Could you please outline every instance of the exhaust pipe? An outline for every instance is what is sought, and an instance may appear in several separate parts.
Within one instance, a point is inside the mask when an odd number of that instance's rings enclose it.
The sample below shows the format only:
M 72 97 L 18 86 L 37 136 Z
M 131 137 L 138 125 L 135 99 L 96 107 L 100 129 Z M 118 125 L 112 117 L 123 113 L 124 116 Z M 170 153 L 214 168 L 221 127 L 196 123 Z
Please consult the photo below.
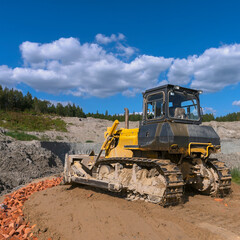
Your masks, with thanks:
M 128 108 L 124 108 L 125 112 L 125 128 L 128 129 L 129 129 L 129 109 Z

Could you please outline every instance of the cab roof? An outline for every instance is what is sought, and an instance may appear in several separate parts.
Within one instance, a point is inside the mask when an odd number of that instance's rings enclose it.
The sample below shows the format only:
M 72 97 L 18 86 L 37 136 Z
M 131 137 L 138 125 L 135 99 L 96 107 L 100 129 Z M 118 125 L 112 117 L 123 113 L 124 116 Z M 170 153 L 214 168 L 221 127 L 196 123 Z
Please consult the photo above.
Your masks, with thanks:
M 176 85 L 169 84 L 165 84 L 167 85 L 164 85 L 157 87 L 149 89 L 147 89 L 144 93 L 143 91 L 143 95 L 153 92 L 155 92 L 159 90 L 164 90 L 168 89 L 166 90 L 176 89 L 180 91 L 183 91 L 195 93 L 199 93 L 199 91 L 194 89 L 187 88 Z

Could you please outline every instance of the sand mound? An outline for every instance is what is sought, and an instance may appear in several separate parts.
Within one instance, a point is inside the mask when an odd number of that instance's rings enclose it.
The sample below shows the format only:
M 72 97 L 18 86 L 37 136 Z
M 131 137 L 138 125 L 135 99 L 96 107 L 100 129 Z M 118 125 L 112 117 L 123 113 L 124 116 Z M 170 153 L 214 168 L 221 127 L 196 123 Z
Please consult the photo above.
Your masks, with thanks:
M 202 240 L 206 239 L 217 240 L 230 239 L 235 240 L 240 239 L 240 187 L 233 183 L 233 195 L 221 201 L 216 201 L 211 197 L 199 195 L 192 196 L 188 196 L 185 204 L 176 207 L 164 208 L 150 203 L 146 203 L 142 201 L 128 202 L 127 200 L 112 196 L 100 191 L 82 187 L 58 186 L 44 191 L 33 194 L 25 204 L 24 214 L 32 224 L 37 223 L 36 232 L 41 233 L 38 239 L 46 239 L 51 236 L 53 240 L 57 239 L 64 240 L 86 239 L 91 240 L 121 239 L 128 240 L 136 239 L 157 240 L 166 239 L 177 240 L 181 239 L 188 240 L 197 239 Z

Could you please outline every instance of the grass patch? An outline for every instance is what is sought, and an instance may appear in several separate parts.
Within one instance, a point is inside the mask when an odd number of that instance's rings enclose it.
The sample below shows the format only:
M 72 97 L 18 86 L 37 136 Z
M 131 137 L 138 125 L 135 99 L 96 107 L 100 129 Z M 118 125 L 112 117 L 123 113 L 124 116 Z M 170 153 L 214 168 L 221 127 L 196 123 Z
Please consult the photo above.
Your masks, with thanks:
M 40 132 L 48 130 L 53 130 L 67 132 L 66 125 L 64 121 L 59 118 L 53 119 L 52 117 L 45 115 L 40 114 L 40 115 L 33 114 L 24 112 L 7 112 L 1 111 L 0 114 L 0 126 L 11 130 L 18 131 L 36 131 Z
M 238 168 L 234 168 L 231 170 L 232 180 L 232 181 L 238 184 L 240 184 L 240 169 Z
M 18 140 L 23 141 L 39 140 L 40 139 L 36 136 L 24 133 L 25 132 L 6 132 L 5 135 L 8 136 L 9 136 Z
M 56 140 L 63 140 L 63 137 L 61 136 L 56 136 Z
M 41 135 L 40 141 L 49 141 L 50 139 L 48 136 L 44 135 L 42 137 Z
M 86 140 L 86 143 L 93 143 L 95 141 L 91 140 Z

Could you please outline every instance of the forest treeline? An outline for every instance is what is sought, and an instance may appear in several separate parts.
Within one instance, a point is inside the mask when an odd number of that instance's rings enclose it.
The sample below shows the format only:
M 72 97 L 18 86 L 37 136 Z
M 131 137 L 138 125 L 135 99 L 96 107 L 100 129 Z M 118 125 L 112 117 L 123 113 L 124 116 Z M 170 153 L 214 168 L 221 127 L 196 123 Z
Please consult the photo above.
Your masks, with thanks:
M 105 119 L 113 121 L 118 120 L 121 122 L 121 121 L 125 121 L 125 115 L 121 114 L 115 115 L 117 114 L 111 115 L 109 115 L 107 110 L 105 113 L 105 114 L 98 113 L 98 110 L 97 113 L 90 113 L 86 114 L 87 117 L 91 117 L 96 118 Z M 133 114 L 129 114 L 129 120 L 132 121 L 138 121 L 142 120 L 142 114 L 134 113 Z
M 216 117 L 215 118 L 213 114 L 204 114 L 203 117 L 203 122 L 216 121 L 220 122 L 235 121 L 240 121 L 240 112 L 233 112 L 235 113 L 230 113 L 224 116 Z
M 43 100 L 41 100 L 35 97 L 33 98 L 31 94 L 29 92 L 24 96 L 22 92 L 14 89 L 2 88 L 1 84 L 0 87 L 0 109 L 3 111 L 16 111 L 36 113 L 51 114 L 55 114 L 60 116 L 81 117 L 85 119 L 86 115 L 80 107 L 75 105 L 76 104 L 69 104 L 65 106 L 63 106 L 60 102 L 55 105 L 49 101 Z
M 29 112 L 35 114 L 39 113 L 48 114 L 53 114 L 61 116 L 74 117 L 84 118 L 89 117 L 104 119 L 111 120 L 113 121 L 117 119 L 120 121 L 124 121 L 124 115 L 109 115 L 107 110 L 105 114 L 97 113 L 89 113 L 85 114 L 82 108 L 73 104 L 68 104 L 64 106 L 60 103 L 54 104 L 49 101 L 39 99 L 36 97 L 33 98 L 29 91 L 25 96 L 21 91 L 13 89 L 4 88 L 4 90 L 0 84 L 0 111 L 14 111 Z M 138 121 L 142 118 L 140 114 L 131 114 L 130 117 L 130 121 Z
M 64 106 L 60 103 L 54 104 L 46 100 L 42 100 L 32 96 L 29 92 L 25 95 L 20 91 L 13 89 L 3 88 L 0 84 L 0 111 L 15 111 L 28 112 L 36 114 L 38 113 L 59 115 L 60 116 L 76 117 L 83 118 L 90 117 L 111 120 L 113 121 L 117 119 L 120 121 L 124 121 L 124 115 L 121 114 L 117 115 L 116 114 L 112 115 L 108 114 L 108 110 L 104 114 L 96 112 L 97 113 L 84 113 L 83 109 L 80 107 L 70 103 Z M 240 121 L 240 112 L 235 113 L 231 113 L 220 117 L 216 117 L 212 114 L 203 114 L 203 121 L 206 122 L 215 120 L 216 121 Z M 142 116 L 142 115 L 138 113 L 130 114 L 129 119 L 131 121 L 140 121 Z

